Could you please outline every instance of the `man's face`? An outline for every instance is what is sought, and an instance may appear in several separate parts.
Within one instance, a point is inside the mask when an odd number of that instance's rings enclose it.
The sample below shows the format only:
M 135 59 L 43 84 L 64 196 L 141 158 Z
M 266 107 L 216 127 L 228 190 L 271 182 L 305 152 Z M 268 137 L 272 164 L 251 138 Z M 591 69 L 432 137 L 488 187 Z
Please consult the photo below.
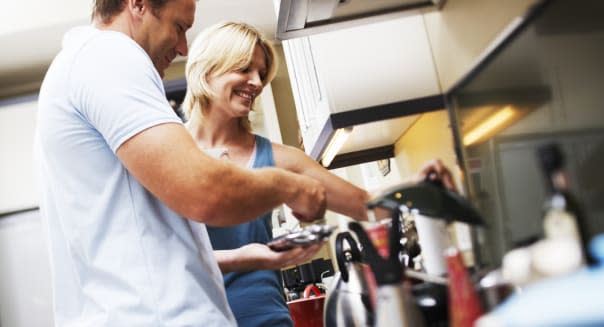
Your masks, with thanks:
M 143 34 L 141 45 L 149 55 L 155 67 L 163 79 L 166 69 L 177 55 L 186 56 L 188 51 L 187 41 L 185 32 L 191 27 L 194 21 L 195 11 L 195 0 L 170 0 L 160 9 L 154 11 L 148 6 L 142 22 Z

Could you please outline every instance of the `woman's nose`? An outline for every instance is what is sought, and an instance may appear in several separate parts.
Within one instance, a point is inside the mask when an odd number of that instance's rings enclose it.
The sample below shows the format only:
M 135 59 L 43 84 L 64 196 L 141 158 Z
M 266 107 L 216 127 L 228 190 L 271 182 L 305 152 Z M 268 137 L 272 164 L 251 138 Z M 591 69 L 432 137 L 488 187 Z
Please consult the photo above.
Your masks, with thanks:
M 262 88 L 263 87 L 263 83 L 261 78 L 260 77 L 259 73 L 255 72 L 253 72 L 250 77 L 248 81 L 248 83 L 258 88 Z

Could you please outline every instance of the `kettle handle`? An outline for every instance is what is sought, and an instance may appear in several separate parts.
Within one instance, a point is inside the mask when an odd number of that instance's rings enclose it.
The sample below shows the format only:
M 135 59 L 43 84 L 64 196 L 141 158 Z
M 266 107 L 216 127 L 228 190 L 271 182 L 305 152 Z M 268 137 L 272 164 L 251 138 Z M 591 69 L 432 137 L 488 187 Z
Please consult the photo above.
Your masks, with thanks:
M 341 277 L 344 282 L 348 282 L 349 277 L 348 270 L 346 266 L 346 262 L 345 253 L 343 246 L 343 241 L 346 240 L 350 247 L 351 261 L 356 262 L 361 262 L 361 254 L 359 250 L 356 242 L 349 232 L 343 232 L 336 235 L 335 246 L 335 251 L 337 263 L 341 274 Z

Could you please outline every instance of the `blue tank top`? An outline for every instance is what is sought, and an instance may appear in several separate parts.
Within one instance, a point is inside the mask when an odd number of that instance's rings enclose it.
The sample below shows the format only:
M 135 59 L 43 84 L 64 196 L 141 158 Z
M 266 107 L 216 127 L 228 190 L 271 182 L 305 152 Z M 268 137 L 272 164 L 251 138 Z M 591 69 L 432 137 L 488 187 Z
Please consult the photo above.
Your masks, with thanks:
M 273 326 L 294 326 L 283 296 L 279 272 L 271 270 L 259 270 L 247 272 L 233 272 L 224 274 L 224 280 L 228 301 L 237 320 L 239 326 L 248 327 Z M 261 243 L 265 244 L 272 239 L 272 233 L 271 212 L 268 212 L 249 222 L 231 227 L 206 227 L 214 250 L 221 250 L 234 249 L 250 243 Z M 266 138 L 256 135 L 256 157 L 253 164 L 253 168 L 275 166 L 271 142 Z

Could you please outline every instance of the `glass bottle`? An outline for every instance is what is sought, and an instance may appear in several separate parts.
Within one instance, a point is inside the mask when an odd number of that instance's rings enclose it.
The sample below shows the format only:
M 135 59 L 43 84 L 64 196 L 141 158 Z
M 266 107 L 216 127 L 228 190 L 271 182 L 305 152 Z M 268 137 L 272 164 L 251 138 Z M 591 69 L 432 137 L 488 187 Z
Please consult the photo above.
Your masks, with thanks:
M 550 143 L 539 147 L 537 151 L 543 174 L 544 174 L 546 187 L 549 195 L 544 204 L 544 213 L 543 227 L 546 240 L 571 241 L 575 241 L 580 250 L 580 262 L 594 263 L 587 250 L 588 239 L 588 229 L 581 208 L 569 189 L 568 180 L 565 169 L 565 160 L 558 144 L 554 143 Z

